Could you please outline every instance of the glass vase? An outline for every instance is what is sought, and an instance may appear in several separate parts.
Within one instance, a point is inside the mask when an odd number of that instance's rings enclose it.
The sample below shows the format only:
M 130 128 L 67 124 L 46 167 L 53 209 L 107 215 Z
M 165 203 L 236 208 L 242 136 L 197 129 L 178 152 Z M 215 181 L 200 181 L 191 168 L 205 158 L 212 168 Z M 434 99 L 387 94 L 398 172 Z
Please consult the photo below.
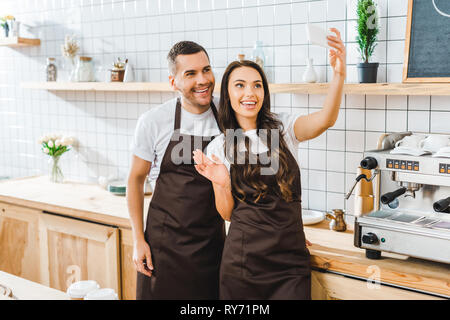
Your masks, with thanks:
M 62 171 L 59 165 L 60 156 L 51 156 L 49 160 L 49 178 L 51 182 L 58 183 L 62 183 L 64 178 Z
M 66 57 L 63 62 L 62 70 L 61 70 L 63 75 L 59 78 L 64 80 L 65 81 L 73 82 L 77 81 L 76 76 L 76 66 L 75 57 Z

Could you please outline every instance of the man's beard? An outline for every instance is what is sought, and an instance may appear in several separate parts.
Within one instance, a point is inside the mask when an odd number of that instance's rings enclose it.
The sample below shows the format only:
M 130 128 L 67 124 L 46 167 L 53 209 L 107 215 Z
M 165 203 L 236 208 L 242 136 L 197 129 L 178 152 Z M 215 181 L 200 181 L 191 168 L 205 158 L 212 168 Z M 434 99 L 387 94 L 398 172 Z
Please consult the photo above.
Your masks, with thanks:
M 195 97 L 194 89 L 192 89 L 187 92 L 189 93 L 188 95 L 184 95 L 184 99 L 186 99 L 191 105 L 195 107 L 202 108 L 209 107 L 212 101 L 212 93 L 208 102 L 204 104 L 200 103 Z

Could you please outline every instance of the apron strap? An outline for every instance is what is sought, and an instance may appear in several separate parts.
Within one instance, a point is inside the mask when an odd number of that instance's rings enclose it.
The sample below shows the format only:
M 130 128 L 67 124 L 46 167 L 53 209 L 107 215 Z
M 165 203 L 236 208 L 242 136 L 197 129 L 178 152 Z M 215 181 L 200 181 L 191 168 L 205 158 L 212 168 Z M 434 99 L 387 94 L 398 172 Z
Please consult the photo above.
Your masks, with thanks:
M 219 121 L 218 120 L 218 115 L 217 110 L 213 101 L 211 99 L 211 107 L 214 117 L 216 121 L 216 123 L 220 131 Z
M 174 131 L 180 129 L 181 119 L 181 102 L 179 96 L 177 99 L 176 105 L 175 118 L 174 127 Z M 212 110 L 215 120 L 219 128 L 218 117 L 217 110 L 213 101 L 211 101 L 211 105 L 210 106 Z
M 179 96 L 177 99 L 175 115 L 174 130 L 174 131 L 178 131 L 176 130 L 180 129 L 181 117 L 181 102 Z

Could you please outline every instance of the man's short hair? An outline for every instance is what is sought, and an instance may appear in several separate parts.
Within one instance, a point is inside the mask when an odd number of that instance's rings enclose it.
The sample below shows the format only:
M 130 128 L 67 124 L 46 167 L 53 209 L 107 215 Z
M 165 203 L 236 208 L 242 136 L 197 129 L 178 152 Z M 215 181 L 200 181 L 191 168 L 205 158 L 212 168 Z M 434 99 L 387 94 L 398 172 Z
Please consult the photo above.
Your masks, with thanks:
M 167 56 L 168 64 L 169 71 L 171 75 L 175 75 L 176 71 L 176 57 L 179 55 L 185 55 L 194 54 L 203 51 L 207 56 L 209 61 L 209 56 L 205 49 L 200 45 L 194 42 L 190 41 L 180 41 L 173 46 L 169 52 Z

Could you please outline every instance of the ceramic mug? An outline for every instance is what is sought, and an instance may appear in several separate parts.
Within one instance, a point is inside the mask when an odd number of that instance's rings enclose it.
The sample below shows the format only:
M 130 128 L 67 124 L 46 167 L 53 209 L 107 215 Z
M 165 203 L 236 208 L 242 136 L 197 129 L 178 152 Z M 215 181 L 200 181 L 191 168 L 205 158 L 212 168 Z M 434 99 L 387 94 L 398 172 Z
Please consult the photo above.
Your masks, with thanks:
M 411 135 L 409 136 L 405 136 L 403 139 L 396 142 L 395 147 L 400 147 L 411 148 L 416 149 L 421 147 L 421 143 L 425 138 L 425 136 L 421 135 Z
M 448 136 L 436 135 L 430 135 L 425 139 L 420 142 L 420 148 L 424 150 L 424 151 L 435 152 L 439 151 L 441 148 L 449 146 L 450 141 Z

